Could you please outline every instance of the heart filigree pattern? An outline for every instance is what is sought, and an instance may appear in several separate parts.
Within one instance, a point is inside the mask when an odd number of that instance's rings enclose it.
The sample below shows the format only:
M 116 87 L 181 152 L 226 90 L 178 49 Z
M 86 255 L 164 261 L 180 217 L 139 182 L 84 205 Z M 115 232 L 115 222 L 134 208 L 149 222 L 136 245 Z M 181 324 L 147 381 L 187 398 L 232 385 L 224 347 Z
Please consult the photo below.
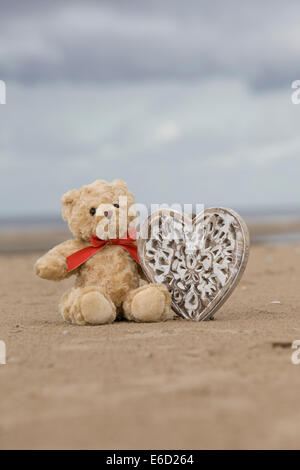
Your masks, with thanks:
M 185 318 L 198 321 L 210 319 L 230 295 L 240 279 L 247 264 L 249 249 L 249 238 L 247 226 L 238 214 L 231 210 L 222 208 L 211 208 L 192 218 L 175 211 L 165 209 L 153 213 L 143 225 L 138 243 L 139 256 L 144 273 L 150 282 L 161 283 L 166 285 L 172 297 L 172 306 L 176 313 Z

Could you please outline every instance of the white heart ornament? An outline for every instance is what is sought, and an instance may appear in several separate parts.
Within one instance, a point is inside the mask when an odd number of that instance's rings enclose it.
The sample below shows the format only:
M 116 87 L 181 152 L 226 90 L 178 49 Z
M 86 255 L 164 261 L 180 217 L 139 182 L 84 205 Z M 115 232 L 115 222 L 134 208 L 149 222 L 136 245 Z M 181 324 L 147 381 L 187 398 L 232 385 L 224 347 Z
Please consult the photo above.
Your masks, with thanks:
M 178 315 L 184 318 L 199 321 L 210 319 L 229 297 L 241 278 L 247 264 L 249 253 L 249 235 L 247 227 L 242 218 L 235 212 L 229 209 L 221 208 L 211 208 L 193 217 L 174 211 L 166 209 L 155 212 L 146 220 L 141 229 L 138 245 L 139 257 L 143 271 L 150 282 L 165 284 L 172 296 L 172 307 Z

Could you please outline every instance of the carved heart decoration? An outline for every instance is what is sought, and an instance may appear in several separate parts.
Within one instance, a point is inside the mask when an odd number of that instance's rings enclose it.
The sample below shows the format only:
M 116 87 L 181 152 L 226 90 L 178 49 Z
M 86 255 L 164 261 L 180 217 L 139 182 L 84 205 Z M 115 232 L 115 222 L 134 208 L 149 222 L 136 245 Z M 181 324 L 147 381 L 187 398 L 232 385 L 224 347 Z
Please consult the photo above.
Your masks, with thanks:
M 195 216 L 187 216 L 179 212 L 165 209 L 153 213 L 143 224 L 138 242 L 139 257 L 144 273 L 150 282 L 165 284 L 172 296 L 172 308 L 183 318 L 199 321 L 211 319 L 214 314 L 228 298 L 241 278 L 247 264 L 249 252 L 249 236 L 246 224 L 238 214 L 231 210 L 223 208 L 211 208 Z

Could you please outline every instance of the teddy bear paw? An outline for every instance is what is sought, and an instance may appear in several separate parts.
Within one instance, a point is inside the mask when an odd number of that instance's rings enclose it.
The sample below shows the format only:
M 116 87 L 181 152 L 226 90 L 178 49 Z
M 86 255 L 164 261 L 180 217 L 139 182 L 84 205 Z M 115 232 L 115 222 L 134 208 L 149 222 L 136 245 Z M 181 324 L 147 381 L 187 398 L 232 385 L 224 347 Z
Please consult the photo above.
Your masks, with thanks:
M 98 292 L 93 291 L 88 293 L 84 294 L 81 300 L 81 312 L 84 319 L 88 324 L 106 324 L 111 323 L 115 320 L 116 316 L 116 309 L 113 303 L 102 294 Z
M 135 321 L 142 322 L 156 322 L 163 321 L 167 319 L 170 307 L 170 303 L 168 294 L 164 290 L 161 286 L 156 286 L 150 285 L 135 294 L 132 300 L 131 307 L 131 315 Z

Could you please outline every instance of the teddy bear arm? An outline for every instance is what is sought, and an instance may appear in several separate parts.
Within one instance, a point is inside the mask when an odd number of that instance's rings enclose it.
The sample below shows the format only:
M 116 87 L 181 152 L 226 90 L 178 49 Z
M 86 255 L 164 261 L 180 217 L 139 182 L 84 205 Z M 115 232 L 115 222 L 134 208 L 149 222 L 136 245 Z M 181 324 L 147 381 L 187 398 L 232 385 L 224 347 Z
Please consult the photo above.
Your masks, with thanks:
M 145 285 L 149 284 L 149 282 L 146 277 L 140 265 L 138 267 L 139 283 L 139 287 L 145 286 Z
M 35 265 L 35 271 L 38 276 L 44 279 L 56 281 L 62 280 L 77 272 L 77 270 L 75 270 L 70 273 L 68 273 L 67 257 L 77 251 L 87 246 L 84 243 L 77 240 L 69 240 L 57 246 L 52 249 L 38 260 Z

